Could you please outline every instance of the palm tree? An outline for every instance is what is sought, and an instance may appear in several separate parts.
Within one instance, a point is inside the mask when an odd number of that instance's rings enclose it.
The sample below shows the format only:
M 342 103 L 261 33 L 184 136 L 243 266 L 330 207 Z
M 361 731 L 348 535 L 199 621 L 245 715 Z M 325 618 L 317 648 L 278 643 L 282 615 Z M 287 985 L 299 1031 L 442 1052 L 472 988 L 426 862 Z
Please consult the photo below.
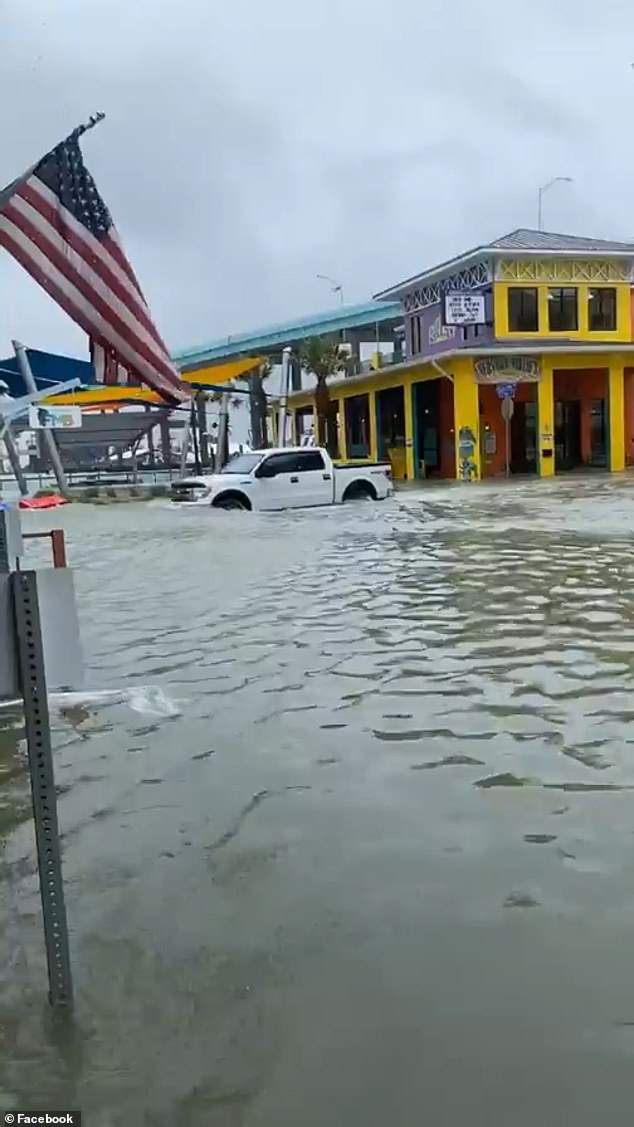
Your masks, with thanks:
M 330 395 L 327 381 L 330 376 L 347 371 L 348 355 L 342 345 L 332 338 L 322 337 L 312 337 L 304 341 L 300 347 L 299 355 L 302 368 L 315 375 L 316 381 L 314 397 L 315 409 L 315 435 L 318 444 L 334 450 L 336 443 L 336 435 L 330 433 L 329 420 Z

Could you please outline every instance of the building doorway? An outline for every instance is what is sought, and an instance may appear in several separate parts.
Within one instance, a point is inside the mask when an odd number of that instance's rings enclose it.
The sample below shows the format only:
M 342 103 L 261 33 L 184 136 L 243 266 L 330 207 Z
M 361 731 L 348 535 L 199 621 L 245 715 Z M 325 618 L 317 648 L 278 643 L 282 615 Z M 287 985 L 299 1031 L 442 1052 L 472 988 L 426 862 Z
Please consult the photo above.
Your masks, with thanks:
M 558 400 L 555 404 L 555 472 L 567 471 L 582 465 L 581 420 L 581 400 L 569 400 L 563 402 Z
M 607 400 L 608 392 L 608 372 L 604 369 L 568 369 L 554 371 L 555 458 L 555 468 L 557 472 L 566 472 L 582 466 L 604 468 L 608 465 L 609 429 Z
M 530 381 L 518 381 L 515 385 L 513 399 L 513 413 L 508 426 L 508 452 L 507 447 L 507 430 L 502 413 L 501 401 L 495 384 L 479 384 L 479 398 L 482 477 L 500 477 L 506 474 L 507 452 L 510 474 L 537 474 L 537 383 Z
M 376 392 L 377 436 L 378 461 L 389 461 L 392 467 L 392 473 L 395 480 L 407 480 L 406 459 L 405 414 L 404 386 L 396 386 Z
M 537 406 L 535 400 L 525 400 L 519 399 L 514 405 L 514 411 L 510 427 L 510 439 L 511 443 L 510 460 L 510 469 L 512 474 L 532 474 L 537 472 Z
M 346 440 L 346 450 L 347 458 L 351 460 L 360 459 L 369 459 L 371 448 L 370 415 L 369 397 L 366 393 L 345 398 L 343 411 Z
M 456 471 L 456 462 L 454 423 L 453 386 L 450 380 L 445 378 L 435 378 L 415 383 L 412 387 L 413 403 L 415 476 L 419 478 L 434 477 L 454 478 Z
M 606 468 L 608 464 L 608 430 L 607 407 L 606 398 L 591 400 L 590 413 L 590 454 L 592 466 Z

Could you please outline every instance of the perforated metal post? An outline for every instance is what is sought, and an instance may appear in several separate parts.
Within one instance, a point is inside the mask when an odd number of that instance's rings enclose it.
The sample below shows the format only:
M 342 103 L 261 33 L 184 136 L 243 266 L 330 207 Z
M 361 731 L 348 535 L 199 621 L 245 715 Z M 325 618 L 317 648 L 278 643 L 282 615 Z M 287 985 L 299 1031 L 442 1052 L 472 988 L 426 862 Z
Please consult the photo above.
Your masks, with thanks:
M 17 571 L 12 573 L 11 580 L 16 626 L 17 654 L 21 688 L 24 701 L 25 726 L 30 772 L 49 983 L 49 1000 L 54 1007 L 72 1007 L 72 983 L 67 924 L 64 895 L 49 717 L 36 571 Z

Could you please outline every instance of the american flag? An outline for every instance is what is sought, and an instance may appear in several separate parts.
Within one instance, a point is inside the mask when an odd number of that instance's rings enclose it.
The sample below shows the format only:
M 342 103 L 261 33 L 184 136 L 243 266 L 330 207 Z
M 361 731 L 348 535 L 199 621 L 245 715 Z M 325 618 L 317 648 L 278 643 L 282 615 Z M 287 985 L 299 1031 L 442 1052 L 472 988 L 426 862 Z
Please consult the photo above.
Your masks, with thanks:
M 184 385 L 155 326 L 146 301 L 107 208 L 83 162 L 79 141 L 82 127 L 69 136 L 24 175 L 0 192 L 0 246 L 4 247 L 89 336 L 97 378 L 106 383 L 147 384 L 168 402 L 177 403 L 190 399 L 189 389 Z

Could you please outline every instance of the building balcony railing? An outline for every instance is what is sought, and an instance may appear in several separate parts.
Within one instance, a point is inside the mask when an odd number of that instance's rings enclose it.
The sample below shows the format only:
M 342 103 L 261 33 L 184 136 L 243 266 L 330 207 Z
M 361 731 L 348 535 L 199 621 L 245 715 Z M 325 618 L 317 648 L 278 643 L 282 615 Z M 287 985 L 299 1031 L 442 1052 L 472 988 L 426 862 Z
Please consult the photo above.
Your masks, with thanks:
M 346 366 L 344 374 L 347 377 L 359 376 L 388 368 L 395 365 L 403 363 L 406 358 L 402 352 L 377 352 L 372 357 L 365 360 L 361 360 L 351 357 Z M 340 374 L 332 378 L 335 379 L 340 378 Z

